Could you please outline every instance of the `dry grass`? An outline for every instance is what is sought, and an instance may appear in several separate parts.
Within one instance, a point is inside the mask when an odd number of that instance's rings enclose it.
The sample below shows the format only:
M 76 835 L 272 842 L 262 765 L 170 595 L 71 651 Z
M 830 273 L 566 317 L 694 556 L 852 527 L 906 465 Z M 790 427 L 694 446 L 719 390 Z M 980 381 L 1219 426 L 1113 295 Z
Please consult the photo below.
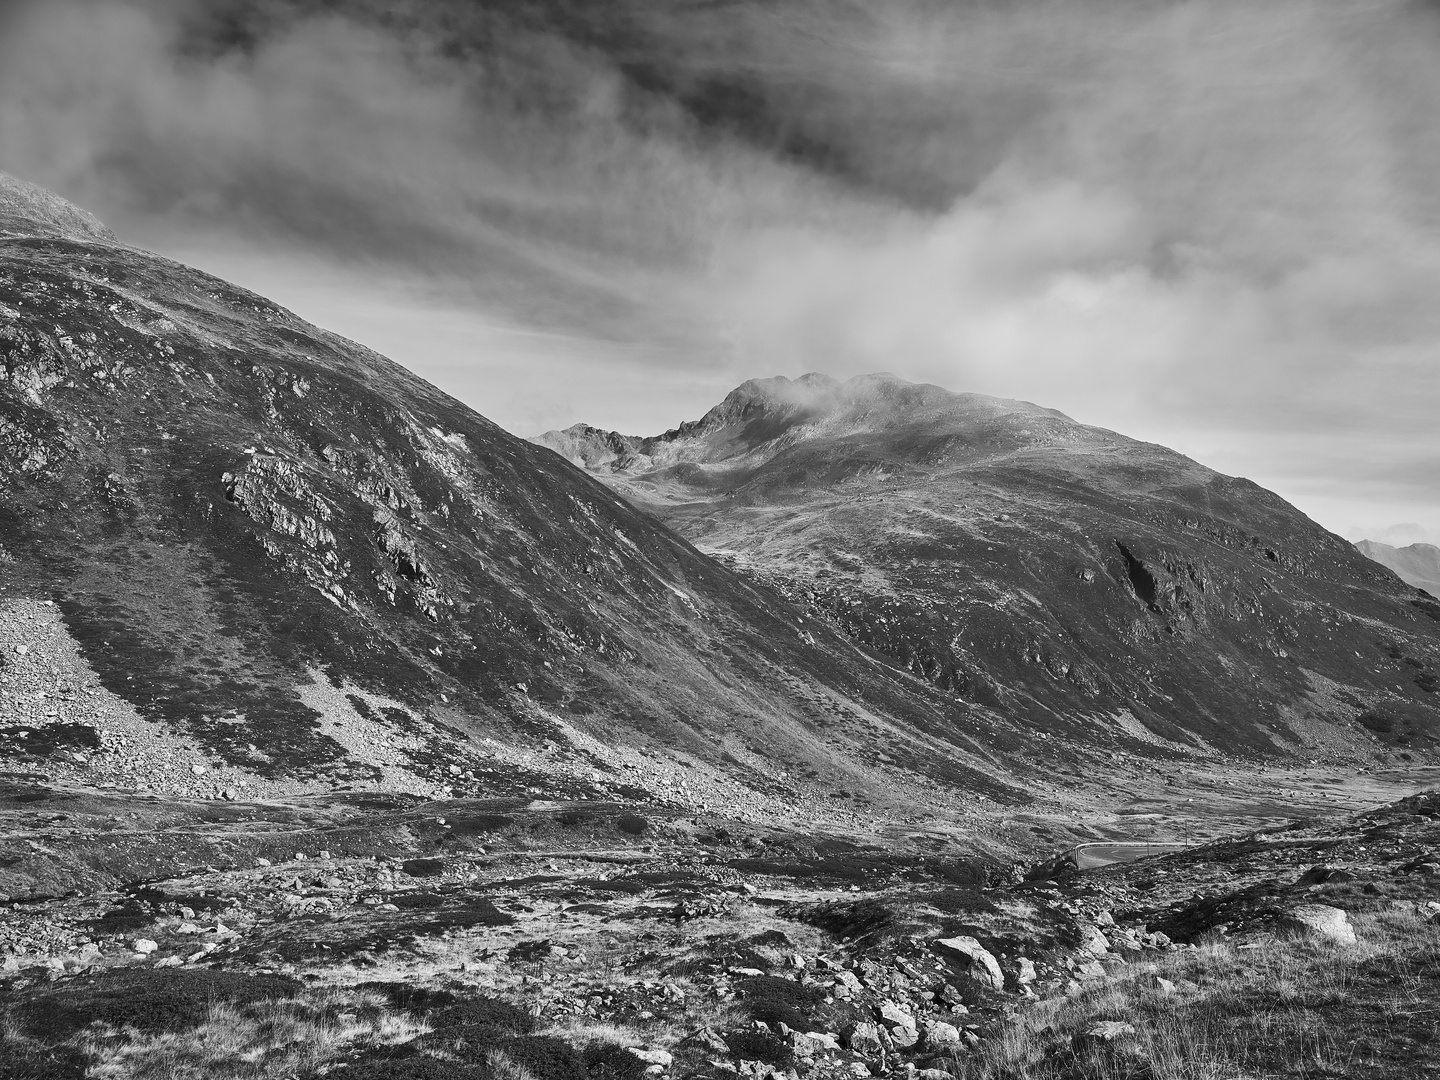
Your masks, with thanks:
M 1426 1066 L 1440 1076 L 1440 1046 L 1432 1042 L 1440 1020 L 1440 930 L 1412 912 L 1390 911 L 1355 920 L 1361 943 L 1347 947 L 1320 940 L 1271 938 L 1248 947 L 1217 941 L 1153 964 L 1133 965 L 1069 998 L 1039 1003 L 1006 1025 L 976 1053 L 956 1060 L 956 1072 L 970 1080 L 1221 1080 L 1245 1078 L 1393 1077 L 1427 1075 Z M 1137 1036 L 1103 1053 L 1076 1054 L 1072 1048 L 1073 1035 L 1100 1020 L 1128 1020 Z M 1161 988 L 1161 978 L 1177 985 L 1171 993 Z

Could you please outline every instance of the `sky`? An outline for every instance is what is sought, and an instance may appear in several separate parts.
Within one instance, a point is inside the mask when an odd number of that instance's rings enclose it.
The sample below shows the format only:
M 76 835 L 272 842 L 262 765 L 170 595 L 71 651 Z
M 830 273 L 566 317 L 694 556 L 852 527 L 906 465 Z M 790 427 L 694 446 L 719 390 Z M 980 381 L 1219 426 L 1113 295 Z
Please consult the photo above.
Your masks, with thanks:
M 698 416 L 744 378 L 821 371 L 840 377 L 874 371 L 1056 407 L 1077 419 L 1164 444 L 1276 490 L 1324 525 L 1351 538 L 1440 542 L 1440 170 L 1440 5 L 1409 0 L 704 0 L 409 0 L 0 0 L 0 169 L 51 188 L 96 213 L 124 239 L 248 286 L 318 323 L 388 354 L 521 436 L 579 421 L 646 435 Z

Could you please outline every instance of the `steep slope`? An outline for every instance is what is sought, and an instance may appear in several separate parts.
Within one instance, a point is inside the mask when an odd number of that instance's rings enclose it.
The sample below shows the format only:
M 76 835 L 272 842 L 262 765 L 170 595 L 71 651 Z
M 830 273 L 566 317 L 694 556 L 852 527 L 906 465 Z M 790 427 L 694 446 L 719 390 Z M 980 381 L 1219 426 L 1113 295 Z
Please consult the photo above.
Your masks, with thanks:
M 114 243 L 117 239 L 97 218 L 47 190 L 0 171 L 0 236 L 52 236 Z
M 1361 540 L 1354 545 L 1365 556 L 1391 570 L 1410 585 L 1427 591 L 1434 595 L 1440 595 L 1440 548 L 1430 544 L 1416 543 L 1399 548 L 1370 540 Z
M 753 796 L 803 810 L 799 783 L 808 778 L 883 801 L 935 800 L 935 783 L 1010 799 L 998 753 L 1024 744 L 1014 725 L 865 657 L 826 625 L 813 625 L 778 596 L 721 566 L 548 451 L 514 437 L 384 358 L 315 328 L 261 298 L 193 270 L 116 244 L 82 212 L 19 188 L 0 248 L 0 597 L 22 631 L 37 610 L 14 605 L 49 597 L 104 690 L 157 730 L 201 749 L 213 766 L 278 783 L 387 785 L 398 770 L 467 793 L 509 787 L 726 801 L 739 813 Z M 59 666 L 14 654 L 1 705 L 25 740 L 32 724 L 56 724 L 71 707 Z
M 1273 494 L 1246 480 L 1222 476 L 1172 451 L 1084 425 L 1032 404 L 959 394 L 878 374 L 845 382 L 809 375 L 747 382 L 701 419 L 652 438 L 629 437 L 579 426 L 537 440 L 584 466 L 707 550 L 776 585 L 864 647 L 949 693 L 1011 715 L 1064 744 L 1104 744 L 1347 756 L 1399 745 L 1433 747 L 1440 715 L 1433 707 L 1440 656 L 1440 605 L 1405 585 Z M 1408 718 L 1402 738 L 1356 720 L 1367 705 L 1401 709 Z

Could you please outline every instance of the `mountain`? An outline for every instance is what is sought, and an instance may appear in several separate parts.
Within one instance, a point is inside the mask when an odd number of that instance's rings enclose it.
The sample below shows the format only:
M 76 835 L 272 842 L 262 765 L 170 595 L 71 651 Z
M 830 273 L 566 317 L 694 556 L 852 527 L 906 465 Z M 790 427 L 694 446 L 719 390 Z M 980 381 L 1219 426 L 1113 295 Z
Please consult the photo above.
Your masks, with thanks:
M 1255 483 L 1219 474 L 1171 450 L 1078 423 L 1054 410 L 871 374 L 844 382 L 812 374 L 746 382 L 700 419 L 653 437 L 633 437 L 580 425 L 537 439 L 584 467 L 710 553 L 781 590 L 791 601 L 870 652 L 955 698 L 1010 716 L 1057 745 L 1170 748 L 1208 756 L 1228 751 L 1353 757 L 1381 744 L 1432 747 L 1440 730 L 1436 675 L 1440 665 L 1440 607 Z
M 727 804 L 735 814 L 821 814 L 868 799 L 910 806 L 946 790 L 945 810 L 1027 797 L 1000 755 L 1028 738 L 1015 724 L 867 657 L 827 623 L 813 623 L 773 591 L 719 564 L 549 451 L 513 436 L 387 359 L 308 324 L 259 296 L 156 256 L 120 245 L 91 217 L 40 189 L 5 180 L 0 268 L 0 644 L 6 648 L 3 757 L 38 755 L 75 778 L 212 794 L 228 785 L 276 793 L 340 786 L 408 788 L 427 794 L 555 792 Z
M 1366 539 L 1356 543 L 1356 548 L 1367 557 L 1391 570 L 1404 581 L 1417 588 L 1425 590 L 1433 595 L 1440 595 L 1440 547 L 1424 543 L 1414 543 L 1401 548 Z

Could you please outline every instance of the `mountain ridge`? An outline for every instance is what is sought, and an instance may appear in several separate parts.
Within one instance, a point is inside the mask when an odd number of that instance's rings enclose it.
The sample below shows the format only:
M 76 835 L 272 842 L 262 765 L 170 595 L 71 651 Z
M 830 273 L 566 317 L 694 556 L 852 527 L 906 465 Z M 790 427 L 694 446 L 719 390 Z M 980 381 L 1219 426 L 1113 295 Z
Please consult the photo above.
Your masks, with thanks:
M 1171 450 L 1086 425 L 1034 404 L 955 393 L 882 375 L 839 381 L 812 376 L 746 382 L 703 417 L 644 440 L 577 427 L 537 436 L 708 551 L 768 581 L 870 649 L 951 692 L 1082 739 L 1076 718 L 1119 726 L 1139 738 L 1172 745 L 1242 745 L 1262 753 L 1309 745 L 1354 753 L 1357 718 L 1371 709 L 1419 709 L 1428 746 L 1438 728 L 1430 691 L 1437 654 L 1430 603 L 1275 495 L 1244 479 L 1223 476 Z M 1354 649 L 1335 648 L 1336 618 Z M 1258 724 L 1247 717 L 1258 695 L 1265 716 Z
M 1391 570 L 1404 581 L 1433 595 L 1440 595 L 1440 547 L 1424 543 L 1414 543 L 1399 547 L 1367 539 L 1356 542 L 1356 548 L 1367 557 Z

